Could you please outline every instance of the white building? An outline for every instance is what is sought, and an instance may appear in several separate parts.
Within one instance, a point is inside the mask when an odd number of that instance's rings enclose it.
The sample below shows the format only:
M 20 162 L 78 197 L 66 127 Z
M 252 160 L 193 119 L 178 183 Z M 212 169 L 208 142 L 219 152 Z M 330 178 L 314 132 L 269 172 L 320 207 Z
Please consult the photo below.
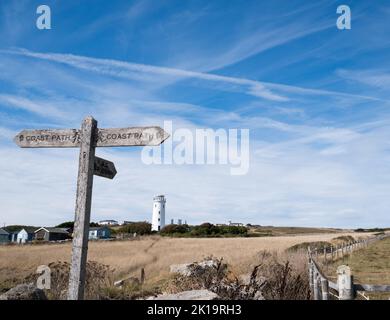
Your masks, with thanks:
M 158 195 L 153 198 L 153 205 L 152 226 L 152 231 L 160 231 L 165 225 L 165 206 L 166 200 L 164 195 Z
M 119 225 L 118 221 L 114 220 L 101 220 L 103 221 L 99 221 L 99 225 L 115 226 Z
M 18 232 L 17 237 L 17 243 L 22 244 L 26 243 L 27 242 L 31 242 L 35 237 L 35 232 L 37 229 L 38 228 L 30 227 L 25 227 Z
M 106 226 L 102 227 L 90 227 L 89 230 L 89 240 L 106 239 L 110 238 L 111 234 L 111 233 L 108 227 Z

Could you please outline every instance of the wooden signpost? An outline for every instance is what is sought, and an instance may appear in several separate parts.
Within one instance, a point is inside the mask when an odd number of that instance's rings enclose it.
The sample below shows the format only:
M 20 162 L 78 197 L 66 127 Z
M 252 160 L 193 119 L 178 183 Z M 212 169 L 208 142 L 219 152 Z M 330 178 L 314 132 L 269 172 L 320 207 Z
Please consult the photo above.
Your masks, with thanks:
M 78 147 L 80 148 L 75 215 L 75 220 L 73 236 L 72 255 L 71 267 L 69 281 L 68 300 L 80 300 L 84 298 L 84 293 L 88 244 L 88 237 L 92 197 L 93 175 L 97 175 L 106 178 L 113 179 L 117 172 L 113 163 L 104 159 L 95 156 L 95 147 L 148 146 L 157 146 L 164 142 L 169 136 L 161 127 L 140 127 L 118 128 L 101 129 L 97 128 L 97 121 L 90 116 L 85 118 L 80 129 L 48 130 L 22 130 L 14 139 L 15 143 L 22 148 L 29 148 Z

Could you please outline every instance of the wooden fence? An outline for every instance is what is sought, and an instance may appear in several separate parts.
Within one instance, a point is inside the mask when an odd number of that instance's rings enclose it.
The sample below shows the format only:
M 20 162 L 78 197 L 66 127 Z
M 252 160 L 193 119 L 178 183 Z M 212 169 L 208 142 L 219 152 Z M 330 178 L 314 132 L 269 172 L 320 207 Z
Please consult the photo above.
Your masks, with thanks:
M 342 265 L 337 268 L 337 282 L 334 282 L 327 278 L 317 265 L 320 258 L 325 263 L 326 263 L 353 253 L 355 251 L 366 247 L 372 243 L 383 239 L 390 236 L 390 235 L 386 234 L 344 244 L 339 246 L 333 246 L 321 249 L 322 250 L 316 249 L 312 250 L 308 247 L 308 261 L 310 286 L 312 299 L 317 300 L 328 300 L 331 298 L 335 298 L 339 300 L 354 300 L 357 293 L 367 300 L 369 299 L 363 292 L 390 292 L 390 285 L 379 285 L 357 284 L 353 283 L 353 276 L 349 267 L 345 265 Z

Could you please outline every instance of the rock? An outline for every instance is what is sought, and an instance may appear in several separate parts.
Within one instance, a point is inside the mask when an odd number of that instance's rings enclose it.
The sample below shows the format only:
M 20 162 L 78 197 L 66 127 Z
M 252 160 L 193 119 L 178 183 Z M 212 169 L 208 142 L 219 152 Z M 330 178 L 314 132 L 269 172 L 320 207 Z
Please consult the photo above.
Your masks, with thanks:
M 217 262 L 214 260 L 207 260 L 197 263 L 197 265 L 204 268 L 209 267 L 217 267 Z
M 170 268 L 170 272 L 172 273 L 176 273 L 180 274 L 184 276 L 191 276 L 196 268 L 206 269 L 211 268 L 217 267 L 217 262 L 214 260 L 206 260 L 204 261 L 191 263 L 183 264 L 179 264 L 171 265 Z
M 155 297 L 150 297 L 145 300 L 215 300 L 219 298 L 217 294 L 208 290 L 191 290 L 189 291 L 185 291 L 175 294 L 165 294 L 159 295 Z
M 38 288 L 33 284 L 21 284 L 17 286 L 16 286 L 0 296 L 0 300 L 47 300 L 47 298 L 43 290 Z
M 124 280 L 122 279 L 123 280 L 119 280 L 114 282 L 114 286 L 119 287 L 120 287 L 124 284 Z
M 140 280 L 138 278 L 134 277 L 130 277 L 125 279 L 124 279 L 114 282 L 114 286 L 119 287 L 121 287 L 125 285 L 133 285 L 135 286 L 140 284 Z
M 253 298 L 253 300 L 265 300 L 265 299 L 261 291 L 257 291 Z
M 251 279 L 251 274 L 244 274 L 240 276 L 239 279 L 242 284 L 246 286 L 249 285 L 250 285 Z
M 177 273 L 186 276 L 190 276 L 191 274 L 190 265 L 192 264 L 175 264 L 170 266 L 170 272 L 173 273 Z

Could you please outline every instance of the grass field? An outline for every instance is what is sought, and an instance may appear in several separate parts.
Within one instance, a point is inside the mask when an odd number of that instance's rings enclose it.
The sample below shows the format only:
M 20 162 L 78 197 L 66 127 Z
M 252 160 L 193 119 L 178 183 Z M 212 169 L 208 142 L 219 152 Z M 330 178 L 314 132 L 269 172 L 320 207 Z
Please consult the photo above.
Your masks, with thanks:
M 366 284 L 386 284 L 390 285 L 390 238 L 386 238 L 386 239 L 376 242 L 363 249 L 356 251 L 352 255 L 339 260 L 332 264 L 327 271 L 327 274 L 335 280 L 337 267 L 342 264 L 348 265 L 351 269 L 355 283 Z M 390 299 L 390 293 L 385 293 L 381 294 L 375 293 L 368 293 L 365 295 L 375 299 Z
M 338 229 L 322 228 L 298 227 L 286 227 L 264 226 L 260 227 L 254 227 L 250 228 L 250 233 L 267 236 L 278 236 L 289 235 L 318 234 L 340 233 L 342 230 Z M 348 232 L 345 229 L 344 232 Z
M 169 273 L 169 266 L 173 264 L 194 262 L 208 256 L 223 257 L 225 261 L 229 263 L 237 274 L 247 273 L 256 261 L 256 256 L 263 250 L 276 251 L 281 252 L 291 246 L 302 242 L 315 241 L 328 241 L 337 236 L 350 234 L 355 237 L 367 237 L 368 233 L 320 233 L 322 234 L 251 238 L 168 238 L 156 236 L 144 237 L 137 240 L 101 242 L 90 242 L 88 256 L 89 260 L 105 264 L 115 269 L 115 278 L 118 279 L 129 276 L 139 276 L 141 268 L 145 268 L 146 280 L 152 283 L 167 277 Z M 70 261 L 71 243 L 65 244 L 28 245 L 20 246 L 0 246 L 0 286 L 10 282 L 15 282 L 36 270 L 37 266 L 58 261 Z

